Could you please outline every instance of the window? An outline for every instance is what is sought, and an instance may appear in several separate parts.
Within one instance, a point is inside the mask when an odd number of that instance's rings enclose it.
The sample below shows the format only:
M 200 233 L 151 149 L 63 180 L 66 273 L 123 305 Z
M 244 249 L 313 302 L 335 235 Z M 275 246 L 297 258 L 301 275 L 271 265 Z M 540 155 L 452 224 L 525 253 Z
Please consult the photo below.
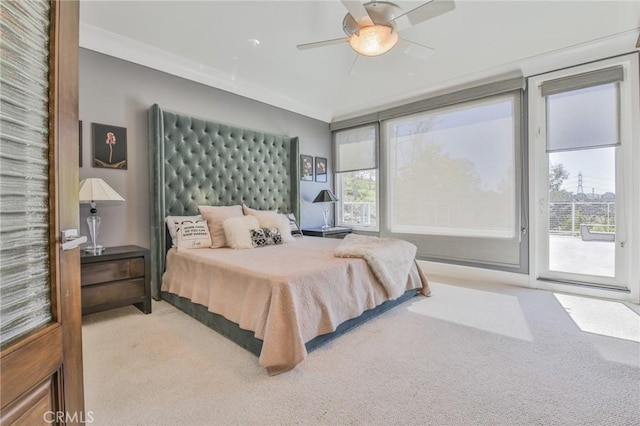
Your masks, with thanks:
M 377 134 L 378 126 L 374 124 L 334 132 L 334 151 L 336 155 L 336 191 L 339 199 L 337 217 L 337 225 L 359 229 L 377 231 L 378 227 L 378 193 Z
M 517 236 L 515 160 L 515 144 L 516 140 L 515 111 L 516 98 L 513 94 L 494 97 L 386 121 L 389 160 L 388 192 L 389 230 L 393 233 L 512 239 Z
M 638 54 L 612 58 L 531 77 L 529 94 L 531 177 L 535 180 L 532 201 L 537 208 L 532 209 L 534 246 L 533 264 L 536 286 L 593 295 L 604 295 L 617 298 L 620 290 L 629 291 L 635 301 L 638 297 L 638 268 L 630 249 L 638 240 L 640 234 L 633 218 L 637 217 L 637 192 L 632 191 L 638 156 L 636 146 L 638 133 Z
M 339 203 L 338 222 L 340 226 L 346 226 L 356 228 L 377 228 L 378 221 L 377 206 L 377 170 L 374 169 L 351 172 L 346 172 L 338 175 L 338 193 Z
M 418 248 L 417 257 L 421 259 L 524 273 L 528 272 L 527 198 L 527 178 L 524 174 L 524 139 L 522 135 L 522 100 L 524 96 L 525 80 L 520 75 L 514 77 L 438 94 L 411 103 L 331 124 L 334 135 L 334 150 L 339 171 L 336 175 L 336 190 L 341 200 L 337 214 L 339 224 L 364 229 L 379 229 L 380 236 L 399 238 L 415 244 Z M 377 150 L 384 161 L 377 164 Z

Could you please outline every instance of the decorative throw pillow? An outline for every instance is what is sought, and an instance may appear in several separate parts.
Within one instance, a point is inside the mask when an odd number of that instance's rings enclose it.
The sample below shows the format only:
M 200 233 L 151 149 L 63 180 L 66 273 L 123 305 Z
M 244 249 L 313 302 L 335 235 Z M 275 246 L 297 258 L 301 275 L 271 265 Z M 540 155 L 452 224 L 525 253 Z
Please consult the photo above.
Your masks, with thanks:
M 234 249 L 248 249 L 253 247 L 250 230 L 260 227 L 257 217 L 251 216 L 242 216 L 240 217 L 232 217 L 224 220 L 223 225 L 226 241 L 228 246 Z
M 275 245 L 282 244 L 282 237 L 279 230 L 276 228 L 261 228 L 257 229 L 251 229 L 250 232 L 251 241 L 254 247 L 262 247 L 268 245 Z
M 227 246 L 223 225 L 224 220 L 231 217 L 243 217 L 242 207 L 238 204 L 233 206 L 199 206 L 199 209 L 202 216 L 207 222 L 211 236 L 212 243 L 211 248 L 219 248 Z
M 211 239 L 208 227 L 206 221 L 201 219 L 196 221 L 184 221 L 179 224 L 176 229 L 177 241 L 177 250 L 180 251 L 187 249 L 209 248 L 211 245 Z
M 254 211 L 249 213 L 258 218 L 260 224 L 260 228 L 277 228 L 280 232 L 283 242 L 291 242 L 295 240 L 292 235 L 288 217 L 282 214 L 268 211 L 260 211 L 249 209 Z
M 251 215 L 255 216 L 261 213 L 277 213 L 277 210 L 260 210 L 251 208 L 243 204 L 242 207 L 244 215 Z
M 177 248 L 177 226 L 184 221 L 192 221 L 203 220 L 201 215 L 196 216 L 167 216 L 165 219 L 168 231 L 172 239 L 172 246 Z

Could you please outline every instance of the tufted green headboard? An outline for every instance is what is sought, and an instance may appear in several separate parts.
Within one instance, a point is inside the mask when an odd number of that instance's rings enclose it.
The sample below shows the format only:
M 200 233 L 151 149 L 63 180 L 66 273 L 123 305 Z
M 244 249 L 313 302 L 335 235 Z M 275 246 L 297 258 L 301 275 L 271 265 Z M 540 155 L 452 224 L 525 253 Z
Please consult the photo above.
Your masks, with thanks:
M 295 214 L 299 220 L 300 214 L 299 180 L 297 176 L 299 168 L 299 154 L 298 139 L 240 128 L 163 110 L 156 104 L 149 109 L 149 154 L 150 168 L 152 295 L 158 299 L 161 279 L 165 266 L 165 254 L 171 243 L 168 239 L 164 220 L 167 215 L 198 215 L 198 205 L 234 205 L 244 203 L 250 207 L 258 209 L 266 209 Z

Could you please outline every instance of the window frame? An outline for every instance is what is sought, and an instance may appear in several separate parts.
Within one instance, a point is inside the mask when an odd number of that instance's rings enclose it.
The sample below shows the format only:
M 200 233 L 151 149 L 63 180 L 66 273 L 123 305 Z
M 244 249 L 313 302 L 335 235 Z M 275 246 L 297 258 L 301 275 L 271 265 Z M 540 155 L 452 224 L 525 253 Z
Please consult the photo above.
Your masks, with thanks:
M 618 85 L 619 144 L 614 146 L 616 150 L 616 213 L 616 260 L 615 277 L 589 276 L 589 281 L 580 279 L 580 274 L 555 271 L 550 271 L 548 259 L 548 216 L 538 209 L 532 210 L 532 230 L 530 287 L 556 291 L 564 291 L 591 296 L 618 299 L 630 298 L 636 301 L 640 299 L 640 268 L 634 265 L 632 260 L 638 253 L 637 245 L 640 240 L 640 228 L 631 218 L 639 214 L 640 186 L 633 176 L 638 176 L 639 171 L 636 165 L 640 156 L 638 145 L 640 126 L 634 119 L 640 112 L 640 103 L 637 97 L 637 90 L 640 86 L 638 74 L 640 54 L 634 53 L 554 71 L 530 77 L 529 113 L 531 117 L 531 124 L 529 128 L 531 181 L 530 202 L 532 206 L 546 206 L 547 199 L 544 184 L 548 184 L 537 168 L 548 166 L 547 159 L 546 132 L 547 128 L 546 101 L 541 88 L 547 82 L 563 78 L 571 79 L 584 73 L 596 72 L 620 65 L 624 70 L 624 79 Z M 625 244 L 624 250 L 620 250 L 619 243 Z
M 371 225 L 355 225 L 351 223 L 344 222 L 344 218 L 343 216 L 344 210 L 343 197 L 342 195 L 343 173 L 355 173 L 353 172 L 348 172 L 336 173 L 334 181 L 336 194 L 340 200 L 336 204 L 336 208 L 337 210 L 335 216 L 337 218 L 336 223 L 337 226 L 346 227 L 359 231 L 379 233 L 380 225 L 380 168 L 376 168 L 372 169 L 358 170 L 361 171 L 376 170 L 376 209 L 377 217 L 375 226 Z
M 391 233 L 388 228 L 387 207 L 389 203 L 387 198 L 389 169 L 386 161 L 380 161 L 378 171 L 378 236 L 400 238 L 415 244 L 418 248 L 417 259 L 457 265 L 483 268 L 523 274 L 529 274 L 529 231 L 528 204 L 529 200 L 528 169 L 526 94 L 526 80 L 522 74 L 510 73 L 499 78 L 492 78 L 477 82 L 477 85 L 464 85 L 445 91 L 436 92 L 432 95 L 410 103 L 381 110 L 365 115 L 330 123 L 330 130 L 335 131 L 373 123 L 379 124 L 379 146 L 380 158 L 386 159 L 388 152 L 384 122 L 387 120 L 473 101 L 513 92 L 517 100 L 517 111 L 514 115 L 517 128 L 516 133 L 515 167 L 514 171 L 515 187 L 518 192 L 514 200 L 518 207 L 515 220 L 518 226 L 516 238 L 505 241 L 496 239 L 457 237 L 427 236 L 431 240 L 425 241 L 424 235 Z M 462 252 L 455 252 L 456 248 L 462 248 Z M 442 249 L 434 253 L 434 248 Z
M 351 126 L 333 130 L 332 135 L 333 142 L 334 162 L 336 169 L 334 172 L 334 190 L 338 198 L 335 208 L 334 215 L 336 226 L 348 227 L 354 230 L 374 233 L 378 233 L 380 228 L 380 169 L 379 165 L 380 157 L 380 127 L 379 122 L 366 122 Z M 343 173 L 351 173 L 361 171 L 367 171 L 370 170 L 376 170 L 376 210 L 377 216 L 375 225 L 355 225 L 344 221 Z M 362 129 L 370 127 L 374 130 L 375 137 L 374 148 L 374 155 L 376 167 L 368 169 L 360 169 L 340 171 L 337 167 L 339 163 L 339 152 L 337 139 L 337 135 L 342 132 L 351 131 L 358 129 Z
M 512 213 L 511 234 L 507 236 L 489 235 L 484 235 L 478 231 L 471 237 L 505 240 L 511 240 L 519 238 L 520 228 L 520 223 L 518 219 L 520 211 L 519 201 L 521 198 L 518 175 L 520 171 L 518 164 L 518 136 L 521 124 L 517 122 L 522 109 L 519 103 L 518 94 L 513 92 L 508 92 L 473 100 L 440 107 L 401 117 L 385 120 L 383 124 L 385 135 L 385 145 L 388 149 L 385 159 L 387 168 L 389 172 L 386 177 L 389 188 L 387 195 L 386 211 L 387 227 L 391 233 L 451 237 L 465 237 L 464 232 L 448 232 L 443 228 L 432 225 L 423 225 L 412 230 L 410 225 L 393 224 L 394 195 L 390 187 L 393 182 L 392 161 L 396 158 L 391 152 L 391 135 L 387 135 L 389 127 L 396 121 L 409 119 L 421 116 L 435 116 L 456 111 L 461 111 L 507 100 L 511 101 L 512 105 L 513 135 L 512 148 L 513 182 L 512 180 L 513 192 L 511 202 Z
M 418 246 L 417 258 L 423 260 L 527 274 L 529 270 L 528 203 L 527 135 L 526 131 L 525 96 L 524 87 L 498 83 L 497 88 L 507 87 L 505 90 L 486 91 L 480 96 L 473 96 L 473 89 L 470 90 L 470 95 L 460 94 L 453 94 L 455 101 L 432 105 L 422 110 L 404 114 L 398 114 L 381 121 L 381 157 L 385 159 L 381 163 L 380 194 L 380 202 L 384 209 L 380 226 L 380 235 L 384 237 L 401 238 Z M 424 112 L 435 111 L 449 107 L 459 106 L 506 95 L 514 96 L 514 157 L 515 218 L 516 232 L 513 239 L 504 239 L 475 237 L 432 235 L 390 232 L 389 212 L 391 207 L 389 198 L 390 184 L 388 177 L 391 172 L 389 164 L 389 148 L 386 122 L 392 119 Z

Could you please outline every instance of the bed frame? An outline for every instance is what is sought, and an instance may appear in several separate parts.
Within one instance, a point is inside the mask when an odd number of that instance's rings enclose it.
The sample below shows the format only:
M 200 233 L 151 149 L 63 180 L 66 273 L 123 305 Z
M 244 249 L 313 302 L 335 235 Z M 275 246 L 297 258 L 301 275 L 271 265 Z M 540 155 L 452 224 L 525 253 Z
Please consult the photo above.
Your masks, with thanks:
M 198 215 L 198 205 L 231 205 L 244 204 L 259 210 L 278 210 L 284 213 L 292 213 L 300 219 L 299 157 L 299 138 L 270 134 L 232 126 L 163 110 L 156 104 L 149 109 L 149 165 L 150 175 L 152 296 L 158 301 L 160 297 L 258 356 L 262 347 L 262 340 L 255 338 L 253 332 L 241 329 L 238 325 L 186 299 L 160 290 L 162 277 L 165 269 L 165 256 L 172 243 L 163 220 L 168 215 Z M 415 289 L 395 300 L 386 302 L 339 326 L 335 332 L 317 337 L 305 344 L 308 352 L 369 319 L 403 302 L 417 293 Z

